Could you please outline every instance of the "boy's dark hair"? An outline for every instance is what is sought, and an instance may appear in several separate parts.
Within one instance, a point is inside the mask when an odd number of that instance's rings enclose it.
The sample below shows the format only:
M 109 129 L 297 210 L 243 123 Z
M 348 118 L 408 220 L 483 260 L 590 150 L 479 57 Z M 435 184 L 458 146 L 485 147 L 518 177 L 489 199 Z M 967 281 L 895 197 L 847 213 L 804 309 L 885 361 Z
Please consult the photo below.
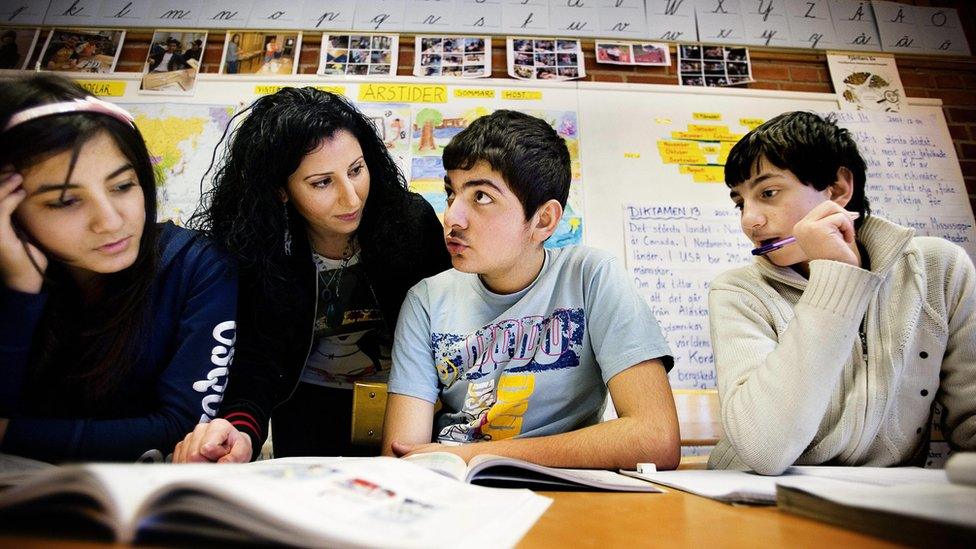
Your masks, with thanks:
M 836 181 L 837 172 L 840 167 L 847 167 L 853 174 L 853 195 L 845 209 L 861 214 L 854 224 L 857 229 L 870 214 L 869 202 L 865 194 L 866 166 L 849 131 L 838 126 L 832 116 L 823 117 L 811 112 L 793 111 L 776 116 L 746 134 L 731 150 L 725 165 L 725 179 L 727 187 L 734 188 L 758 172 L 760 159 L 764 158 L 768 162 L 781 169 L 788 169 L 804 184 L 822 191 Z
M 479 118 L 453 138 L 443 151 L 443 163 L 446 170 L 469 170 L 480 160 L 487 162 L 493 170 L 499 172 L 522 204 L 526 219 L 530 219 L 542 204 L 551 199 L 556 199 L 564 208 L 568 198 L 571 179 L 570 155 L 566 143 L 545 120 L 522 113 L 509 110 L 498 110 L 490 115 Z

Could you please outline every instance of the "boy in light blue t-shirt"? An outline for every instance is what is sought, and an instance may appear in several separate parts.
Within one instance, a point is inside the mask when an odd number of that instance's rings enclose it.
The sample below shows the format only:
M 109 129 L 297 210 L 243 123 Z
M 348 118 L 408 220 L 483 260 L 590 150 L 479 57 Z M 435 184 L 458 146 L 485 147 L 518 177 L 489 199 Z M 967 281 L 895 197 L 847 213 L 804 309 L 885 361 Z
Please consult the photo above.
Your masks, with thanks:
M 454 269 L 418 283 L 407 295 L 397 325 L 383 443 L 383 454 L 402 456 L 433 451 L 450 451 L 466 459 L 484 453 L 507 456 L 552 466 L 587 468 L 634 468 L 638 462 L 655 462 L 660 469 L 676 468 L 679 458 L 677 418 L 666 373 L 674 362 L 654 317 L 615 258 L 606 252 L 580 246 L 549 251 L 542 245 L 557 228 L 567 199 L 571 177 L 569 152 L 564 141 L 545 121 L 515 111 L 499 111 L 479 119 L 456 136 L 444 150 L 445 179 L 448 207 L 444 215 L 445 234 Z M 619 418 L 600 423 L 608 388 Z M 434 404 L 439 397 L 444 407 L 434 419 Z

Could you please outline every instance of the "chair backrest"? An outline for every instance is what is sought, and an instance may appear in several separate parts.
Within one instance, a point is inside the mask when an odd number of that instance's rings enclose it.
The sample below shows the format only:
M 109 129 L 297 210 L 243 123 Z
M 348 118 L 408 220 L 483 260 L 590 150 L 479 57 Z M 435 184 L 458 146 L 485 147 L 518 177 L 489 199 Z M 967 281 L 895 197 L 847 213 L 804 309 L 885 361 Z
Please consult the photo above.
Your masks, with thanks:
M 381 443 L 383 425 L 387 401 L 387 383 L 364 383 L 356 382 L 353 389 L 351 442 L 355 444 L 377 446 Z
M 674 389 L 673 393 L 678 417 L 682 446 L 708 446 L 715 445 L 723 435 L 723 431 L 720 417 L 720 407 L 717 389 Z
M 723 434 L 720 418 L 720 408 L 717 390 L 699 390 L 675 389 L 673 393 L 678 416 L 682 446 L 708 446 L 716 444 Z M 351 441 L 355 444 L 374 445 L 380 444 L 387 400 L 387 385 L 383 383 L 355 383 L 353 392 Z

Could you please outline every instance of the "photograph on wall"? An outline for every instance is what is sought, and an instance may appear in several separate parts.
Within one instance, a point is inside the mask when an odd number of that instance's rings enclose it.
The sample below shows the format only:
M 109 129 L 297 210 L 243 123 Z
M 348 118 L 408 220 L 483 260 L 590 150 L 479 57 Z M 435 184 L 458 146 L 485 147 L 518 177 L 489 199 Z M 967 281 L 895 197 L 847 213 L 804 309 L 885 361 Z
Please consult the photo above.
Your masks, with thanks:
M 0 69 L 13 70 L 24 70 L 28 68 L 28 62 L 35 47 L 40 33 L 40 28 L 6 28 L 0 27 Z
M 444 36 L 424 35 L 416 37 L 415 46 L 416 51 L 413 75 L 420 77 L 439 77 L 443 76 L 469 78 L 489 77 L 491 73 L 491 41 L 489 36 Z
M 291 75 L 297 73 L 298 61 L 301 45 L 301 32 L 289 31 L 259 31 L 229 30 L 226 34 L 220 73 L 229 74 Z
M 517 37 L 507 37 L 507 54 L 508 74 L 514 78 L 526 80 L 567 80 L 585 77 L 585 71 L 583 55 L 579 40 L 571 40 L 547 38 Z
M 174 94 L 188 94 L 193 92 L 196 78 L 201 69 L 201 64 L 207 38 L 207 32 L 174 30 L 156 30 L 153 36 L 150 47 L 143 69 L 143 75 L 140 85 L 140 90 L 146 92 Z
M 718 87 L 745 84 L 753 81 L 748 49 L 743 47 L 729 47 L 698 44 L 694 45 L 678 45 L 679 86 L 695 86 Z
M 389 76 L 396 74 L 399 36 L 384 34 L 323 34 L 318 75 L 366 75 Z
M 122 47 L 125 35 L 125 30 L 99 29 L 63 29 L 55 28 L 50 32 L 40 55 L 39 70 L 99 73 L 109 73 L 113 71 Z
M 670 54 L 668 44 L 651 42 L 624 42 L 620 41 L 606 42 L 597 40 L 595 44 L 596 59 L 598 63 L 605 64 L 653 66 L 670 66 Z
M 841 110 L 860 110 L 886 112 L 902 112 L 905 108 L 905 93 L 899 75 L 894 57 L 889 55 L 849 54 L 828 52 L 827 59 L 832 82 Z

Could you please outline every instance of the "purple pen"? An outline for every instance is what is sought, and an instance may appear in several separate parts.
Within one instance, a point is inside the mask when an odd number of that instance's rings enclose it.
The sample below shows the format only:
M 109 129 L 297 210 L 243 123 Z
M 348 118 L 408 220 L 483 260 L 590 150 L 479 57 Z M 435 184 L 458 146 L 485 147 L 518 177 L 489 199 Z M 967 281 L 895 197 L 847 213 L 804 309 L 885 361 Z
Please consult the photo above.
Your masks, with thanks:
M 791 236 L 766 244 L 756 248 L 751 251 L 752 255 L 766 255 L 796 241 L 795 236 Z

